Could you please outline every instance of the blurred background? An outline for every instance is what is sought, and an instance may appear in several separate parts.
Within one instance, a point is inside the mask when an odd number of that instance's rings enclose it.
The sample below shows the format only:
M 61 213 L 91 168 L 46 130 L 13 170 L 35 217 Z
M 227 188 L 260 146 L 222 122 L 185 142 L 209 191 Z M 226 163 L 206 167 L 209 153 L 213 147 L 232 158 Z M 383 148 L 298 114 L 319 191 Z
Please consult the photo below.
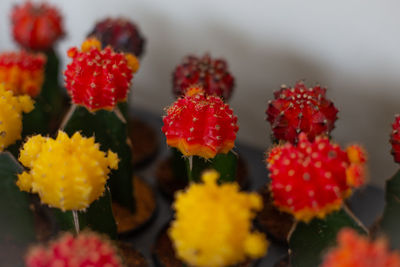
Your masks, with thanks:
M 236 78 L 236 88 L 230 103 L 239 118 L 240 127 L 238 140 L 263 150 L 270 146 L 270 128 L 265 119 L 265 111 L 268 101 L 281 84 L 293 85 L 297 80 L 305 79 L 307 86 L 314 86 L 317 82 L 328 87 L 328 95 L 339 109 L 339 119 L 333 132 L 333 138 L 342 145 L 354 142 L 363 144 L 369 152 L 371 182 L 382 186 L 397 168 L 390 154 L 389 136 L 392 122 L 396 113 L 400 113 L 400 15 L 400 2 L 396 0 L 378 0 L 364 1 L 348 0 L 326 1 L 315 0 L 245 1 L 232 0 L 228 1 L 206 0 L 199 1 L 177 0 L 48 0 L 59 7 L 64 16 L 64 24 L 68 36 L 58 44 L 57 50 L 67 64 L 66 51 L 71 46 L 79 45 L 97 21 L 108 16 L 123 16 L 137 23 L 147 41 L 140 71 L 135 75 L 130 101 L 137 107 L 161 116 L 163 108 L 173 103 L 171 76 L 172 71 L 185 55 L 192 53 L 199 55 L 209 52 L 213 57 L 223 57 L 227 59 L 231 72 Z M 0 51 L 17 49 L 11 37 L 8 15 L 13 5 L 22 0 L 0 0 L 0 7 Z

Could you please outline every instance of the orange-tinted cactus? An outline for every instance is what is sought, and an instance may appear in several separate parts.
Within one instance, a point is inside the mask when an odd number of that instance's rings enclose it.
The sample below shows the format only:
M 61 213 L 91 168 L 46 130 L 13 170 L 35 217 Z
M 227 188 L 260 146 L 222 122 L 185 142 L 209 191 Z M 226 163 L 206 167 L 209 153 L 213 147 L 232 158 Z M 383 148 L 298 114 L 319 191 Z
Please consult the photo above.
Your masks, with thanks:
M 180 98 L 167 110 L 167 114 L 163 119 L 164 124 L 162 131 L 164 132 L 169 146 L 178 148 L 184 155 L 189 156 L 195 155 L 205 158 L 213 158 L 217 154 L 222 153 L 226 154 L 234 147 L 234 143 L 238 129 L 237 122 L 237 118 L 233 113 L 229 106 L 222 101 L 219 97 L 213 96 L 207 96 L 200 92 Z
M 369 241 L 367 237 L 358 235 L 354 230 L 348 229 L 342 229 L 337 238 L 338 243 L 337 247 L 328 252 L 321 267 L 396 267 L 400 266 L 400 255 L 396 252 L 390 252 L 388 242 L 383 238 L 373 241 Z
M 34 3 L 30 1 L 27 1 L 23 4 L 17 5 L 13 8 L 11 16 L 12 28 L 14 39 L 24 48 L 32 50 L 47 50 L 53 47 L 54 43 L 65 34 L 64 33 L 62 22 L 62 17 L 56 8 L 46 3 Z
M 40 93 L 44 79 L 44 66 L 46 62 L 46 57 L 42 54 L 34 54 L 23 51 L 18 52 L 6 52 L 0 53 L 0 83 L 4 83 L 7 90 L 13 91 L 14 95 L 20 95 L 27 94 L 34 98 L 36 96 Z
M 307 222 L 316 217 L 323 218 L 331 212 L 340 208 L 345 198 L 349 196 L 352 187 L 360 186 L 361 182 L 355 184 L 350 182 L 347 171 L 355 166 L 361 170 L 364 170 L 364 162 L 359 162 L 350 157 L 347 152 L 341 149 L 338 145 L 331 143 L 327 137 L 316 137 L 313 143 L 309 141 L 306 134 L 302 133 L 299 136 L 299 141 L 297 147 L 288 142 L 281 146 L 274 147 L 269 154 L 267 161 L 271 179 L 271 183 L 270 188 L 273 195 L 274 203 L 279 209 L 292 214 L 299 220 Z M 358 172 L 351 172 L 352 175 L 363 175 L 364 171 Z M 352 177 L 353 180 L 364 181 L 362 177 Z
M 267 116 L 267 120 L 271 125 L 273 135 L 276 140 L 288 141 L 295 144 L 298 140 L 298 135 L 303 131 L 311 141 L 317 136 L 322 134 L 329 135 L 334 128 L 338 110 L 330 100 L 326 98 L 326 89 L 319 86 L 311 88 L 307 88 L 303 82 L 299 82 L 292 88 L 284 86 L 279 90 L 274 93 L 275 99 L 269 102 L 266 112 Z

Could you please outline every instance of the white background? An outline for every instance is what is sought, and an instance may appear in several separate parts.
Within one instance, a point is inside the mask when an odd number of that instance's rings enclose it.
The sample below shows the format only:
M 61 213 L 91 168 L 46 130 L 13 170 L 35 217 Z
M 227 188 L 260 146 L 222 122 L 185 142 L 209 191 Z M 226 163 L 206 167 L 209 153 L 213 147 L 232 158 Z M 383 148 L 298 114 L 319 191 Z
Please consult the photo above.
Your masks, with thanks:
M 382 184 L 399 167 L 392 161 L 389 142 L 390 125 L 396 112 L 400 112 L 400 2 L 396 0 L 342 0 L 330 1 L 316 0 L 242 1 L 232 0 L 228 1 L 206 0 L 199 1 L 175 0 L 55 0 L 49 1 L 60 7 L 65 18 L 66 38 L 59 43 L 58 50 L 66 63 L 65 52 L 70 46 L 79 44 L 96 21 L 105 17 L 122 15 L 137 22 L 148 41 L 140 70 L 134 79 L 134 84 L 131 101 L 136 106 L 161 115 L 164 107 L 172 103 L 171 82 L 171 73 L 176 64 L 188 53 L 202 54 L 208 51 L 214 56 L 227 58 L 232 72 L 236 78 L 236 90 L 230 103 L 238 116 L 240 125 L 239 139 L 266 150 L 270 145 L 269 136 L 270 129 L 264 119 L 267 100 L 272 98 L 272 93 L 283 83 L 291 85 L 297 80 L 305 78 L 308 85 L 313 85 L 317 82 L 328 86 L 328 95 L 340 110 L 333 136 L 341 145 L 356 141 L 366 146 L 370 156 L 370 176 L 373 183 Z M 22 1 L 10 0 L 0 0 L 0 51 L 15 49 L 10 33 L 8 15 L 12 5 Z

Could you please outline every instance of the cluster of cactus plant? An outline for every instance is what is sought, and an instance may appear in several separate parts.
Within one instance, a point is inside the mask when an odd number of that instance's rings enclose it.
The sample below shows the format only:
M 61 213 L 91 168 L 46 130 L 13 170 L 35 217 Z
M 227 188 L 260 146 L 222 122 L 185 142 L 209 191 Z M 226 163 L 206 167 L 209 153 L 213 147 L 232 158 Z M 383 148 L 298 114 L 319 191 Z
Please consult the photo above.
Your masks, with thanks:
M 108 19 L 98 22 L 80 48 L 74 47 L 68 50 L 67 55 L 71 60 L 64 73 L 65 86 L 72 103 L 62 123 L 59 119 L 64 112 L 62 95 L 58 81 L 58 60 L 53 46 L 64 34 L 61 15 L 55 8 L 45 3 L 35 4 L 29 1 L 14 7 L 11 18 L 14 38 L 19 45 L 28 51 L 0 53 L 0 172 L 4 189 L 0 199 L 0 207 L 7 233 L 0 240 L 16 247 L 37 241 L 34 223 L 34 202 L 25 192 L 37 194 L 41 204 L 50 206 L 48 212 L 59 229 L 69 232 L 50 244 L 49 249 L 39 245 L 28 252 L 25 263 L 29 267 L 66 266 L 124 266 L 124 260 L 108 238 L 117 239 L 120 232 L 118 213 L 135 214 L 137 206 L 134 191 L 131 147 L 128 139 L 127 112 L 124 108 L 133 76 L 140 66 L 138 58 L 143 52 L 144 40 L 136 25 L 125 19 Z M 270 101 L 266 112 L 275 144 L 267 153 L 266 164 L 271 179 L 266 186 L 275 208 L 294 217 L 294 222 L 287 236 L 290 264 L 294 266 L 400 266 L 400 255 L 388 248 L 400 249 L 400 235 L 397 227 L 400 222 L 400 171 L 386 183 L 386 205 L 381 219 L 377 224 L 377 234 L 384 236 L 371 241 L 367 230 L 351 211 L 346 202 L 354 190 L 366 184 L 366 153 L 360 145 L 352 145 L 343 149 L 331 139 L 338 111 L 333 102 L 326 97 L 326 89 L 318 85 L 309 89 L 303 82 L 297 82 L 294 87 L 283 87 L 274 93 L 274 100 Z M 167 145 L 176 150 L 177 169 L 186 173 L 185 178 L 189 184 L 186 190 L 178 192 L 173 205 L 176 214 L 167 232 L 178 258 L 191 266 L 230 266 L 263 257 L 269 247 L 265 235 L 255 230 L 252 221 L 265 204 L 259 194 L 241 192 L 236 180 L 237 155 L 234 151 L 239 120 L 228 104 L 235 82 L 224 59 L 213 59 L 207 54 L 202 57 L 188 56 L 173 72 L 173 90 L 177 99 L 166 111 L 162 127 Z M 400 116 L 396 116 L 390 141 L 395 162 L 400 163 Z M 90 230 L 108 236 L 105 239 Z M 22 146 L 19 140 L 27 136 Z M 53 136 L 55 128 L 60 130 Z M 13 260 L 6 265 L 16 264 Z
M 26 136 L 38 133 L 44 134 L 56 132 L 59 123 L 63 115 L 64 109 L 67 104 L 67 97 L 58 80 L 59 72 L 59 60 L 55 50 L 56 43 L 64 36 L 64 31 L 62 15 L 57 8 L 47 3 L 36 3 L 29 1 L 14 6 L 10 17 L 13 36 L 17 44 L 25 50 L 33 52 L 40 52 L 44 54 L 47 59 L 44 68 L 44 81 L 39 78 L 32 79 L 32 83 L 36 81 L 36 88 L 31 88 L 31 95 L 35 95 L 36 103 L 35 109 L 24 119 L 24 130 L 23 135 Z M 23 60 L 26 62 L 28 58 Z M 43 86 L 39 83 L 43 82 Z
M 63 265 L 68 266 L 124 266 L 122 260 L 108 242 L 104 242 L 95 234 L 79 231 L 86 228 L 106 235 L 113 240 L 117 238 L 117 223 L 114 216 L 112 201 L 116 201 L 131 212 L 135 213 L 135 200 L 133 196 L 131 153 L 127 137 L 126 121 L 116 104 L 125 102 L 134 72 L 139 68 L 139 62 L 133 54 L 116 52 L 110 47 L 102 49 L 100 41 L 92 38 L 84 42 L 81 49 L 73 48 L 66 53 L 72 60 L 64 74 L 66 88 L 72 99 L 72 107 L 61 124 L 60 116 L 67 111 L 64 105 L 63 94 L 58 83 L 58 59 L 54 51 L 55 42 L 64 34 L 61 16 L 57 9 L 45 3 L 28 2 L 14 7 L 11 17 L 14 39 L 27 51 L 0 53 L 0 93 L 1 97 L 0 124 L 0 171 L 2 175 L 2 189 L 6 191 L 0 201 L 8 206 L 0 205 L 2 215 L 9 217 L 1 226 L 9 231 L 0 241 L 9 243 L 13 248 L 24 249 L 40 237 L 35 226 L 38 214 L 36 208 L 42 209 L 46 203 L 52 209 L 47 209 L 46 216 L 51 216 L 56 228 L 71 232 L 52 244 L 49 251 L 42 247 L 31 250 L 25 263 L 30 267 Z M 19 258 L 0 259 L 8 266 L 13 266 L 23 260 L 22 253 L 18 251 Z M 22 191 L 37 193 L 40 204 L 33 198 Z M 26 169 L 21 166 L 12 154 L 6 151 L 8 146 L 12 151 Z M 23 145 L 17 140 L 29 136 Z M 56 137 L 52 137 L 55 129 L 60 129 Z M 32 111 L 27 117 L 21 115 Z M 114 194 L 111 198 L 110 186 Z
M 207 140 L 207 135 L 193 133 L 199 127 L 187 127 L 190 125 L 182 125 L 181 134 L 188 130 L 186 140 L 181 139 L 179 142 L 183 149 L 179 149 L 175 141 L 168 137 L 171 134 L 164 131 L 170 127 L 174 128 L 182 124 L 192 123 L 193 126 L 203 124 L 196 118 L 192 118 L 192 121 L 185 122 L 178 119 L 177 124 L 169 119 L 169 114 L 163 119 L 164 123 L 163 130 L 167 136 L 167 142 L 171 147 L 175 147 L 166 162 L 171 164 L 172 180 L 163 181 L 163 178 L 158 175 L 158 184 L 167 195 L 172 195 L 172 192 L 177 190 L 187 183 L 187 179 L 192 180 L 199 180 L 201 171 L 211 166 L 215 168 L 220 172 L 222 180 L 232 180 L 236 179 L 241 182 L 241 186 L 245 186 L 247 177 L 242 177 L 246 175 L 246 168 L 243 164 L 243 161 L 239 161 L 240 166 L 237 168 L 238 155 L 231 152 L 224 154 L 231 149 L 229 144 L 228 146 L 223 145 L 225 137 L 220 134 L 216 136 L 225 126 L 221 126 L 218 120 L 222 118 L 214 119 L 209 120 L 208 124 L 216 124 L 214 125 L 206 125 L 204 129 L 209 128 L 211 139 Z M 216 101 L 220 107 L 221 111 L 214 109 L 214 104 L 210 105 L 210 109 L 207 116 L 211 116 L 219 117 L 218 113 L 223 112 L 224 108 L 220 100 L 215 100 L 219 98 L 224 102 L 228 101 L 232 94 L 235 82 L 233 75 L 229 72 L 226 60 L 222 58 L 212 58 L 208 53 L 201 57 L 190 55 L 186 56 L 181 63 L 176 66 L 173 72 L 172 86 L 174 95 L 179 99 L 173 105 L 184 104 L 184 99 L 191 98 L 195 95 L 201 95 L 196 98 L 203 98 L 212 99 Z M 211 151 L 207 152 L 203 150 L 199 153 L 195 153 L 185 162 L 186 156 L 192 154 L 186 149 L 197 149 L 192 145 L 197 142 L 193 141 L 198 138 L 203 139 L 213 147 Z M 235 125 L 237 121 L 236 117 L 232 113 L 227 122 L 235 118 L 231 123 L 231 127 Z M 193 171 L 184 173 L 185 164 L 194 168 Z M 216 151 L 221 144 L 226 152 Z M 236 172 L 239 168 L 245 172 L 243 176 L 240 172 Z M 199 158 L 211 158 L 206 162 Z M 233 142 L 236 137 L 232 135 L 230 138 Z M 195 160 L 196 164 L 189 164 Z M 183 112 L 189 114 L 187 109 Z M 172 106 L 168 111 L 172 111 Z M 232 134 L 236 135 L 236 130 Z M 198 140 L 200 143 L 205 141 Z

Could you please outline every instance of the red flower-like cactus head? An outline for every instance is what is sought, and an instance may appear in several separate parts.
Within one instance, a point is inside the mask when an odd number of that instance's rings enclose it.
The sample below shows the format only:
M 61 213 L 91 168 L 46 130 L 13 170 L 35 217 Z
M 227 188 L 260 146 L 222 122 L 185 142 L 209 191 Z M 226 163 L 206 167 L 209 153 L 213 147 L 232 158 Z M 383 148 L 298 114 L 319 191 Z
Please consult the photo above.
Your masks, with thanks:
M 27 94 L 33 97 L 37 96 L 40 93 L 44 79 L 44 68 L 46 61 L 46 57 L 42 54 L 34 54 L 23 51 L 18 52 L 8 52 L 0 53 L 0 83 L 4 83 L 6 89 L 13 91 L 13 95 L 20 95 Z
M 229 73 L 227 62 L 223 59 L 213 59 L 207 53 L 201 58 L 192 55 L 185 57 L 182 63 L 177 66 L 173 74 L 173 92 L 177 97 L 185 95 L 187 88 L 193 85 L 199 85 L 203 87 L 206 94 L 221 97 L 226 101 L 230 98 L 234 87 L 234 77 Z
M 396 115 L 395 120 L 392 125 L 392 131 L 390 139 L 390 142 L 392 146 L 392 148 L 391 152 L 394 158 L 394 161 L 398 163 L 400 163 L 400 115 Z
M 101 50 L 99 41 L 95 39 L 89 39 L 82 44 L 82 51 L 79 51 L 76 47 L 72 48 L 68 51 L 68 56 L 73 60 L 67 67 L 65 74 L 65 84 L 68 91 L 71 96 L 73 103 L 84 106 L 91 111 L 102 109 L 112 110 L 118 102 L 122 102 L 126 100 L 128 91 L 130 87 L 130 82 L 133 76 L 132 73 L 136 67 L 132 63 L 136 63 L 134 55 L 129 54 L 117 53 L 110 47 Z
M 116 250 L 109 241 L 104 239 L 93 233 L 88 232 L 86 233 L 80 233 L 77 237 L 73 237 L 69 232 L 65 234 L 55 241 L 47 248 L 40 246 L 35 247 L 31 249 L 26 258 L 26 263 L 27 267 L 41 267 L 64 266 L 68 266 L 85 267 L 89 266 L 94 267 L 102 267 L 106 266 L 113 267 L 120 267 L 124 266 Z
M 391 252 L 387 241 L 381 238 L 371 242 L 367 237 L 359 235 L 352 229 L 345 228 L 338 233 L 337 240 L 337 247 L 328 252 L 321 267 L 377 267 L 396 267 L 400 266 L 400 255 L 396 252 Z
M 206 95 L 198 91 L 197 93 L 180 98 L 170 107 L 167 110 L 167 114 L 163 119 L 164 126 L 162 128 L 167 140 L 169 146 L 178 148 L 184 155 L 189 156 L 195 155 L 205 158 L 213 158 L 216 154 L 223 153 L 227 153 L 234 147 L 234 143 L 238 129 L 237 118 L 233 113 L 232 109 L 218 97 Z
M 87 36 L 93 36 L 100 40 L 103 46 L 105 47 L 109 45 L 116 51 L 121 52 L 128 52 L 133 54 L 139 58 L 143 53 L 145 42 L 145 40 L 142 34 L 139 30 L 136 24 L 124 18 L 106 18 L 96 24 L 94 28 Z
M 309 141 L 305 133 L 300 133 L 297 146 L 290 143 L 274 147 L 270 152 L 267 159 L 268 167 L 271 179 L 270 189 L 273 195 L 275 205 L 283 211 L 293 214 L 296 219 L 307 222 L 315 217 L 323 218 L 331 212 L 340 208 L 344 199 L 349 196 L 352 187 L 361 185 L 361 182 L 355 185 L 349 182 L 348 173 L 349 168 L 358 167 L 361 171 L 364 167 L 364 162 L 351 161 L 347 152 L 343 150 L 337 145 L 330 142 L 328 137 L 317 136 L 313 142 Z M 352 180 L 360 181 L 365 181 L 362 177 L 352 177 Z M 362 170 L 358 175 L 364 174 Z M 358 173 L 352 172 L 356 176 Z
M 62 17 L 56 8 L 46 3 L 33 3 L 28 1 L 23 4 L 17 5 L 13 8 L 11 16 L 12 28 L 14 39 L 24 48 L 32 50 L 47 50 L 53 47 L 54 43 L 65 34 L 64 33 L 62 22 Z
M 329 135 L 334 128 L 338 110 L 330 100 L 325 97 L 326 89 L 319 86 L 312 88 L 306 88 L 303 82 L 298 82 L 292 89 L 284 86 L 279 90 L 274 93 L 275 99 L 269 102 L 266 112 L 267 116 L 267 120 L 271 125 L 273 135 L 274 139 L 288 141 L 292 143 L 296 143 L 300 132 L 305 133 L 311 141 L 317 136 L 322 134 Z

